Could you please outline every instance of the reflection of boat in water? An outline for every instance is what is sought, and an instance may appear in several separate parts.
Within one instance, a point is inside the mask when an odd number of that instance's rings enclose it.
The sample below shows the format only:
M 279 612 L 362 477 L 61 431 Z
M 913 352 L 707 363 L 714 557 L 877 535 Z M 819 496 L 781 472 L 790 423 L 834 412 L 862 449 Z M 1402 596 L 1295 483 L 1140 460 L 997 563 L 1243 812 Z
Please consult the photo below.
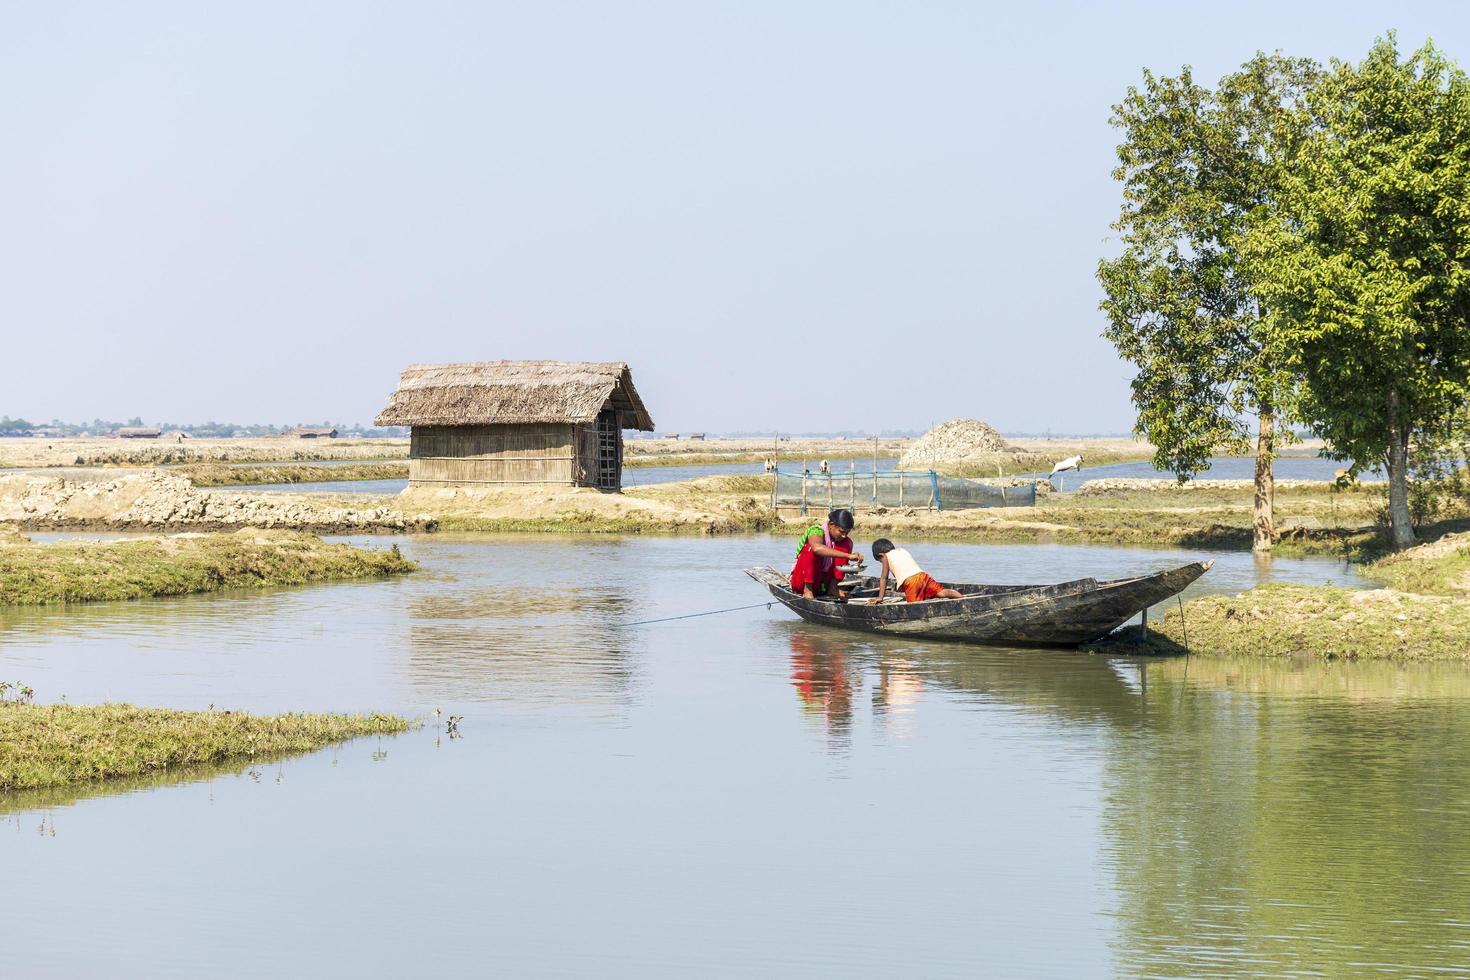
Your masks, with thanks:
M 1011 646 L 1073 646 L 1099 639 L 1153 605 L 1175 596 L 1214 564 L 1206 560 L 1144 576 L 1105 581 L 1088 578 L 1050 585 L 1001 585 L 945 584 L 963 594 L 961 598 L 877 604 L 867 601 L 876 595 L 877 579 L 869 577 L 854 582 L 848 603 L 803 598 L 789 587 L 789 576 L 770 566 L 747 569 L 747 575 L 766 586 L 776 599 L 809 622 L 871 632 L 960 640 L 974 643 Z

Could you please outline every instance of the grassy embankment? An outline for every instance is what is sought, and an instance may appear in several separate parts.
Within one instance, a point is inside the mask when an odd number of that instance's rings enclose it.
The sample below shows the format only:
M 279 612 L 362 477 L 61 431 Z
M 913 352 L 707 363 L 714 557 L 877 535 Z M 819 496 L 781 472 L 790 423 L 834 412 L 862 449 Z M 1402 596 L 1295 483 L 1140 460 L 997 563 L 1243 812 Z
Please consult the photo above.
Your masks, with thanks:
M 6 793 L 170 772 L 186 766 L 205 766 L 303 752 L 359 736 L 402 733 L 414 724 L 404 718 L 381 714 L 290 714 L 259 716 L 230 711 L 181 711 L 116 704 L 95 706 L 39 705 L 8 696 L 0 688 L 0 790 Z
M 933 512 L 920 508 L 857 508 L 859 541 L 880 535 L 925 539 L 1005 543 L 1048 542 L 1104 543 L 1247 549 L 1251 542 L 1252 494 L 1248 488 L 1166 489 L 1093 494 L 1043 495 L 1033 508 L 998 508 Z M 411 491 L 396 502 L 403 510 L 433 513 L 443 530 L 583 533 L 782 533 L 825 511 L 825 502 L 814 502 L 806 519 L 794 508 L 783 507 L 778 515 L 770 511 L 771 476 L 715 476 L 676 483 L 631 488 L 616 496 L 589 490 L 549 490 L 532 495 L 515 490 L 471 492 Z M 1381 538 L 1372 518 L 1380 498 L 1371 490 L 1330 491 L 1326 483 L 1282 488 L 1277 495 L 1277 520 L 1282 530 L 1282 554 L 1360 552 Z
M 1004 543 L 1058 542 L 1230 549 L 1249 549 L 1252 537 L 1252 492 L 1247 488 L 1169 488 L 1039 496 L 1035 507 L 963 510 L 935 513 L 913 508 L 881 508 L 857 511 L 860 536 L 899 535 L 916 538 Z M 1346 553 L 1358 555 L 1382 538 L 1372 519 L 1380 498 L 1371 490 L 1330 491 L 1327 484 L 1284 486 L 1276 495 L 1276 519 L 1281 532 L 1279 554 Z M 793 511 L 783 508 L 782 515 L 799 522 Z
M 1206 596 L 1166 612 L 1162 622 L 1153 622 L 1147 643 L 1137 644 L 1135 636 L 1102 647 L 1113 652 L 1176 652 L 1243 657 L 1315 657 L 1325 659 L 1470 660 L 1470 533 L 1450 533 L 1432 542 L 1363 564 L 1362 575 L 1381 584 L 1381 589 L 1356 590 L 1330 586 L 1263 585 L 1236 596 Z
M 307 463 L 264 465 L 184 464 L 169 467 L 166 472 L 187 477 L 195 486 L 201 487 L 312 483 L 404 479 L 408 477 L 408 462 L 379 462 L 355 464 L 329 465 L 314 465 Z
M 1248 549 L 1252 542 L 1253 491 L 1246 487 L 1209 487 L 1203 484 L 1191 487 L 1042 496 L 1030 519 L 1042 525 L 1056 525 L 1057 531 L 1041 535 L 1050 539 L 1097 543 L 1138 544 L 1154 543 L 1185 547 Z M 1374 515 L 1382 500 L 1375 488 L 1355 487 L 1336 491 L 1327 483 L 1283 485 L 1275 493 L 1274 514 L 1279 536 L 1277 554 L 1339 553 L 1361 558 L 1382 540 L 1383 532 L 1375 526 Z
M 231 533 L 146 538 L 104 542 L 31 543 L 10 526 L 0 526 L 0 606 L 127 599 L 388 576 L 414 571 L 417 567 L 396 549 L 370 550 L 325 542 L 313 535 L 292 531 L 248 529 Z

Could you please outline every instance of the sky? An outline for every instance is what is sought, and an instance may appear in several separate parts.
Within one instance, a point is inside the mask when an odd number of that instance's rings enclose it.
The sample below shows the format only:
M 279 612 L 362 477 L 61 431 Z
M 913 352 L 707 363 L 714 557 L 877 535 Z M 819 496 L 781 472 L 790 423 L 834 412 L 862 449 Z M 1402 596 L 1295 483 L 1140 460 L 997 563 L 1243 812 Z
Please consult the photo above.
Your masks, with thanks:
M 141 417 L 152 422 L 371 422 L 408 363 L 526 358 L 626 361 L 660 430 L 917 430 L 951 417 L 979 417 L 1008 432 L 1116 433 L 1132 428 L 1128 369 L 1104 340 L 1095 273 L 1120 203 L 1109 109 L 1146 68 L 1214 80 L 1261 50 L 1356 60 L 1389 28 L 1407 50 L 1430 36 L 1453 57 L 1470 64 L 1470 8 L 1461 3 L 979 3 L 427 2 L 77 3 L 0 2 L 0 413 L 37 420 Z

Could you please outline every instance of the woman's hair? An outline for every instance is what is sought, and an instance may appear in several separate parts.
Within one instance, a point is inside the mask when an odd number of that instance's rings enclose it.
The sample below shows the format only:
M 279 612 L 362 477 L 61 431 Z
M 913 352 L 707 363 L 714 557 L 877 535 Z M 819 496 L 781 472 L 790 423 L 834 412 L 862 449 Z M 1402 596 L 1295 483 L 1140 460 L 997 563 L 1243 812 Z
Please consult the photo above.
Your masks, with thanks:
M 853 514 L 850 510 L 844 509 L 835 509 L 829 513 L 828 522 L 834 524 L 843 530 L 850 532 L 853 528 L 855 523 Z
M 894 544 L 889 540 L 885 538 L 879 538 L 872 543 L 871 552 L 874 558 L 880 558 L 895 549 Z

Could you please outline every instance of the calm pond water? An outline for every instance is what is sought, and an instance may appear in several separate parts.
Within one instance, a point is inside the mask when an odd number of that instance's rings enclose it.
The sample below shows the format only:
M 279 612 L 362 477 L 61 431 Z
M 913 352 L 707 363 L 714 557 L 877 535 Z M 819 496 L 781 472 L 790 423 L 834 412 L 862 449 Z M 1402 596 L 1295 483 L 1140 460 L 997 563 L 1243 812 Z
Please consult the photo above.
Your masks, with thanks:
M 0 901 L 7 975 L 713 976 L 1213 976 L 1368 973 L 1411 975 L 1470 970 L 1470 672 L 1462 668 L 1141 660 L 867 637 L 805 626 L 779 606 L 627 629 L 618 624 L 761 601 L 765 595 L 737 569 L 791 558 L 788 539 L 565 539 L 435 535 L 396 540 L 424 569 L 401 580 L 0 614 L 0 677 L 25 679 L 43 698 L 261 710 L 392 709 L 429 717 L 424 730 L 213 774 L 193 772 L 113 790 L 0 798 Z M 921 544 L 916 556 L 941 577 L 1010 582 L 1128 574 L 1190 560 L 1196 553 L 1091 547 Z M 1236 591 L 1260 579 L 1352 582 L 1335 560 L 1255 562 L 1231 553 L 1198 586 Z M 466 716 L 458 739 L 434 725 L 434 707 Z

